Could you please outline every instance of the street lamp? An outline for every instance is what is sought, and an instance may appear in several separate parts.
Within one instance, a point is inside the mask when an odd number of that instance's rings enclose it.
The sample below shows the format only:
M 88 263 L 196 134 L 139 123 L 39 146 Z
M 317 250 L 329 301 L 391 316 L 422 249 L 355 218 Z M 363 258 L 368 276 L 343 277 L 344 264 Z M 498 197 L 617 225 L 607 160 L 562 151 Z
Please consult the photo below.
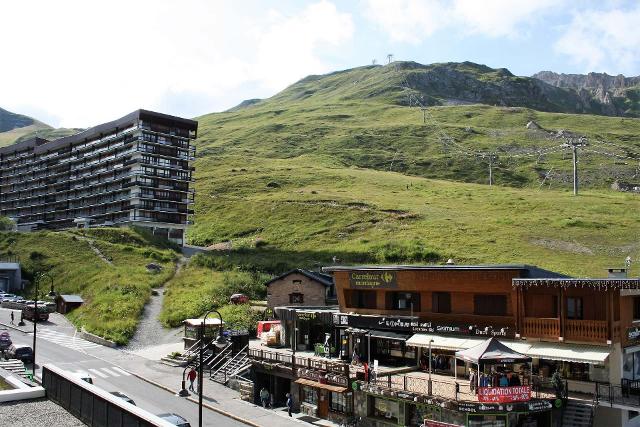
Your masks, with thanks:
M 434 341 L 433 339 L 430 339 L 428 347 L 429 353 L 429 365 L 428 386 L 428 394 L 431 395 L 432 393 L 432 381 L 431 377 L 432 369 L 432 348 L 431 346 Z
M 55 297 L 54 286 L 52 277 L 49 273 L 41 272 L 36 276 L 34 278 L 35 291 L 34 306 L 33 329 L 33 376 L 35 379 L 36 373 L 36 347 L 37 327 L 37 322 L 39 318 L 38 307 L 38 301 L 39 291 L 38 289 L 39 283 L 43 278 L 48 277 L 51 282 L 51 289 L 48 295 Z
M 186 386 L 185 377 L 186 371 L 191 367 L 187 365 L 183 371 L 182 378 L 181 386 L 181 390 L 177 393 L 178 396 L 183 397 L 187 397 L 191 394 L 187 391 Z
M 205 338 L 204 332 L 207 318 L 210 314 L 215 312 L 218 316 L 220 320 L 220 324 L 218 336 L 213 343 L 218 349 L 223 349 L 229 344 L 223 333 L 223 320 L 221 314 L 216 310 L 208 310 L 202 319 L 200 331 L 199 360 L 198 368 L 199 380 L 198 384 L 199 404 L 198 403 L 199 409 L 199 427 L 202 427 L 203 390 L 203 359 L 204 347 L 203 342 Z

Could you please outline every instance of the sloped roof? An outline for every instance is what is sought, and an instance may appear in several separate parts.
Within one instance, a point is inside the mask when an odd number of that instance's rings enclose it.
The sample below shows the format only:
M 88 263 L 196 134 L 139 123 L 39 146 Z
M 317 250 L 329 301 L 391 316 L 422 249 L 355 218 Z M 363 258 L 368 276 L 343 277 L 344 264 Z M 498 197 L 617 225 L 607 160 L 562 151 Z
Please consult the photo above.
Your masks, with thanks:
M 516 352 L 507 346 L 494 337 L 492 337 L 475 346 L 465 350 L 457 351 L 454 355 L 458 358 L 476 363 L 480 361 L 494 361 L 500 363 L 509 363 L 526 361 L 530 361 L 532 357 Z
M 73 303 L 84 303 L 83 299 L 78 295 L 60 295 L 59 298 L 68 303 L 70 302 Z
M 292 274 L 301 274 L 310 279 L 318 282 L 328 287 L 333 285 L 333 276 L 326 274 L 303 269 L 293 269 L 281 275 L 276 277 L 265 283 L 265 286 L 269 286 L 273 282 L 283 279 Z

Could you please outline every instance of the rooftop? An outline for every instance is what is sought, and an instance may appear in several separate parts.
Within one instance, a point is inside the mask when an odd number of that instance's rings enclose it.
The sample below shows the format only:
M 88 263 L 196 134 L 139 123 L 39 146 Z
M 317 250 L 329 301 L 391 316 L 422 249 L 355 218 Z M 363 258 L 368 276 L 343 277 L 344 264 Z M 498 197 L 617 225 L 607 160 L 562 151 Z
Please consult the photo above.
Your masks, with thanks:
M 536 266 L 521 264 L 464 265 L 446 264 L 448 265 L 372 265 L 350 266 L 335 266 L 323 267 L 323 271 L 329 272 L 342 271 L 404 271 L 427 270 L 447 270 L 454 271 L 459 270 L 463 271 L 470 270 L 516 270 L 525 271 L 526 277 L 533 278 L 537 277 L 558 278 L 565 278 L 569 277 L 559 273 L 542 269 Z

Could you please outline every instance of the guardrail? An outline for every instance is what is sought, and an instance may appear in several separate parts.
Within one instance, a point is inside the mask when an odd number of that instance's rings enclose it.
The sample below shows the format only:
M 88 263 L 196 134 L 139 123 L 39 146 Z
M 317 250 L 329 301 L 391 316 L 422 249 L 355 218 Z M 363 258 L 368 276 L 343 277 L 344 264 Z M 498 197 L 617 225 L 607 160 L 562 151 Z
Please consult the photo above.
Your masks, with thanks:
M 64 408 L 87 425 L 92 426 L 127 427 L 175 427 L 174 425 L 105 391 L 93 385 L 86 382 L 70 373 L 50 365 L 43 365 L 42 384 L 46 391 L 48 398 Z

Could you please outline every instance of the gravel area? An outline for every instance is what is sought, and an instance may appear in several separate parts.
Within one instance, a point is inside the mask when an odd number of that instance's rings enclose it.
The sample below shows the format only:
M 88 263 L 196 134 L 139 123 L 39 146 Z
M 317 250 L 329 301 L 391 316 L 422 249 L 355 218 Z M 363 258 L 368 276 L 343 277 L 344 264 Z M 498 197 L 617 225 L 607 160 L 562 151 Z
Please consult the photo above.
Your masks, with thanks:
M 69 427 L 84 426 L 84 424 L 60 406 L 47 399 L 39 399 L 35 400 L 0 403 L 0 426 L 23 427 L 50 427 L 54 426 L 59 427 Z
M 171 329 L 164 328 L 158 319 L 162 307 L 163 297 L 163 288 L 156 288 L 158 295 L 152 295 L 149 302 L 145 306 L 143 313 L 139 321 L 135 334 L 126 347 L 126 350 L 133 351 L 140 350 L 150 346 L 156 346 L 162 344 L 181 342 L 183 328 L 180 327 Z

